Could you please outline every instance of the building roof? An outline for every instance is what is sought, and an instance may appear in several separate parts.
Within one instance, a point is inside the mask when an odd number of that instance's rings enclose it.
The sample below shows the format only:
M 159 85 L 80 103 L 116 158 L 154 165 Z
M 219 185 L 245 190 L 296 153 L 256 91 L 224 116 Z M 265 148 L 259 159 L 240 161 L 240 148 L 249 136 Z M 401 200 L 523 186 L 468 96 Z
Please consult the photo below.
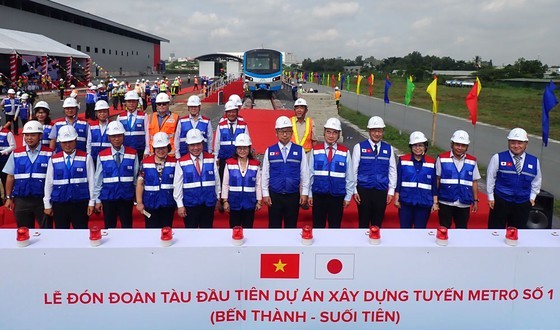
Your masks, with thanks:
M 53 56 L 83 58 L 90 58 L 90 56 L 47 37 L 43 35 L 13 30 L 3 29 L 0 28 L 0 54 L 14 54 L 40 56 Z
M 22 5 L 11 6 L 23 10 L 31 12 L 35 14 L 47 16 L 72 23 L 86 26 L 92 28 L 123 35 L 150 42 L 169 42 L 169 40 L 146 32 L 141 31 L 113 21 L 67 6 L 48 0 L 28 0 Z

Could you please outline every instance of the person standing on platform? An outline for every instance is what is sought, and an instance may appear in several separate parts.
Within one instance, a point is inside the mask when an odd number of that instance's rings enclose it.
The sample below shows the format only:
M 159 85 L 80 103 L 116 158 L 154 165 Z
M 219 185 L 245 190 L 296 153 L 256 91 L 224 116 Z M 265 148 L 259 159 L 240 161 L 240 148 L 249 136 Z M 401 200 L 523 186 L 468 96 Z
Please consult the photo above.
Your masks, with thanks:
M 369 132 L 369 139 L 361 142 L 354 146 L 352 158 L 354 171 L 357 182 L 356 189 L 354 193 L 354 199 L 358 205 L 359 224 L 359 228 L 367 228 L 373 225 L 381 227 L 387 205 L 393 200 L 394 192 L 396 187 L 397 179 L 396 161 L 393 146 L 382 140 L 384 133 L 385 124 L 382 118 L 375 115 L 369 119 L 367 127 Z
M 128 91 L 125 96 L 125 104 L 126 112 L 119 115 L 117 119 L 124 126 L 125 130 L 124 145 L 132 148 L 136 150 L 139 160 L 144 159 L 144 152 L 148 156 L 149 148 L 148 150 L 149 142 L 149 134 L 148 130 L 149 126 L 149 117 L 142 111 L 138 111 L 139 95 L 134 91 Z
M 194 78 L 194 81 L 193 90 L 199 90 L 199 79 L 196 75 Z
M 17 124 L 18 119 L 21 120 L 22 126 L 26 124 L 30 117 L 32 104 L 30 103 L 29 102 L 29 95 L 25 92 L 23 95 L 22 93 L 20 105 L 15 115 L 14 120 Z M 18 135 L 18 129 L 15 130 L 15 135 Z
M 200 114 L 201 106 L 200 98 L 196 95 L 191 95 L 187 100 L 188 115 L 180 118 L 179 123 L 175 132 L 175 137 L 177 137 L 174 141 L 176 158 L 179 158 L 189 153 L 186 138 L 188 131 L 196 128 L 202 132 L 204 138 L 203 145 L 203 151 L 210 153 L 212 153 L 213 139 L 213 131 L 210 119 Z
M 295 82 L 292 82 L 291 90 L 291 94 L 294 101 L 296 101 L 298 96 L 298 91 L 297 86 Z
M 426 228 L 430 213 L 438 210 L 437 182 L 435 168 L 435 160 L 426 154 L 428 147 L 428 140 L 422 132 L 416 131 L 410 134 L 409 141 L 410 154 L 404 155 L 399 158 L 397 170 L 397 185 L 394 200 L 394 204 L 399 210 L 400 227 L 408 229 L 413 228 Z
M 341 95 L 341 91 L 340 91 L 338 86 L 335 87 L 334 97 L 336 105 L 338 112 L 340 109 L 340 103 Z
M 85 99 L 86 107 L 85 118 L 88 119 L 95 120 L 95 113 L 94 109 L 98 98 L 97 95 L 97 86 L 93 85 L 87 89 L 86 94 L 86 101 Z
M 325 142 L 314 146 L 312 151 L 309 155 L 310 183 L 309 204 L 312 208 L 313 222 L 313 228 L 325 228 L 328 220 L 328 228 L 341 228 L 341 224 L 344 208 L 348 207 L 352 198 L 356 183 L 351 159 L 350 152 L 344 145 L 337 143 L 341 133 L 341 122 L 336 118 L 329 118 L 324 125 L 324 136 Z
M 255 210 L 260 210 L 262 206 L 262 198 L 261 173 L 259 168 L 260 162 L 252 157 L 251 150 L 252 142 L 248 134 L 242 133 L 237 136 L 235 141 L 236 153 L 233 157 L 227 160 L 223 180 L 221 196 L 225 211 L 230 213 L 229 217 L 230 227 L 241 226 L 244 228 L 253 228 Z
M 9 128 L 12 129 L 17 133 L 18 128 L 17 124 L 14 120 L 15 115 L 20 105 L 20 102 L 18 98 L 16 98 L 16 93 L 14 89 L 9 89 L 7 93 L 8 97 L 3 99 L 2 103 L 2 107 L 6 117 L 6 124 L 11 122 L 12 127 Z
M 64 99 L 65 88 L 66 84 L 63 78 L 60 78 L 59 81 L 58 87 L 59 91 L 60 101 L 63 101 Z
M 455 228 L 459 228 L 466 229 L 470 215 L 472 205 L 472 212 L 477 212 L 478 208 L 478 181 L 481 177 L 478 169 L 477 162 L 475 157 L 467 153 L 470 142 L 469 136 L 467 132 L 463 130 L 456 130 L 451 137 L 451 150 L 440 154 L 436 162 L 436 173 L 438 182 L 439 198 L 439 225 L 450 228 L 455 221 Z
M 135 149 L 123 145 L 124 139 L 125 129 L 120 121 L 114 121 L 108 124 L 106 133 L 112 146 L 103 150 L 99 154 L 95 174 L 94 199 L 96 200 L 95 211 L 99 213 L 103 210 L 104 216 L 105 228 L 115 228 L 117 225 L 117 217 L 120 218 L 122 228 L 132 228 L 133 220 L 132 216 L 133 204 L 135 193 L 135 186 L 139 165 Z
M 501 229 L 511 226 L 522 229 L 526 227 L 529 214 L 541 187 L 542 179 L 539 159 L 533 155 L 526 153 L 528 142 L 527 132 L 521 128 L 513 128 L 508 135 L 508 150 L 493 155 L 487 169 L 487 181 L 488 201 L 490 209 L 488 224 L 488 229 Z
M 64 101 L 63 106 L 65 117 L 54 122 L 52 129 L 48 137 L 51 139 L 50 148 L 54 150 L 55 153 L 62 151 L 62 148 L 60 144 L 57 140 L 58 134 L 58 130 L 63 126 L 69 125 L 74 127 L 74 128 L 77 133 L 77 149 L 85 152 L 87 143 L 87 134 L 89 129 L 89 125 L 86 121 L 78 119 L 77 113 L 79 106 L 75 98 L 66 98 Z
M 282 228 L 282 223 L 287 228 L 296 228 L 299 212 L 300 205 L 307 205 L 309 190 L 309 170 L 307 158 L 303 149 L 300 145 L 295 144 L 290 141 L 293 133 L 292 123 L 288 117 L 284 116 L 280 116 L 276 121 L 275 126 L 278 141 L 279 142 L 267 148 L 264 154 L 262 170 L 262 179 L 263 201 L 268 207 L 269 228 Z
M 156 113 L 157 111 L 157 107 L 156 102 L 157 96 L 159 93 L 159 91 L 156 85 L 155 84 L 150 87 L 150 101 L 153 113 Z
M 308 111 L 308 107 L 307 103 L 304 99 L 300 98 L 295 101 L 294 105 L 294 109 L 295 115 L 291 119 L 293 132 L 292 136 L 291 141 L 292 142 L 303 147 L 303 148 L 306 153 L 310 152 L 317 141 L 314 122 L 310 117 L 306 117 Z
M 98 121 L 91 122 L 89 127 L 86 148 L 87 153 L 91 156 L 94 161 L 96 165 L 99 152 L 112 146 L 106 133 L 108 124 L 109 112 L 110 107 L 106 101 L 101 100 L 96 103 L 94 110 Z
M 150 116 L 148 132 L 149 132 L 149 155 L 153 155 L 153 146 L 152 148 L 153 138 L 156 133 L 163 132 L 168 135 L 172 148 L 171 153 L 175 154 L 174 147 L 174 140 L 175 132 L 177 128 L 179 120 L 179 116 L 169 110 L 170 104 L 170 99 L 168 94 L 164 93 L 159 93 L 156 99 L 157 111 Z
M 40 101 L 35 104 L 34 109 L 34 115 L 33 119 L 38 121 L 42 124 L 43 130 L 41 141 L 42 145 L 50 148 L 50 140 L 49 136 L 52 129 L 50 114 L 50 108 L 48 103 L 44 101 Z M 24 141 L 25 143 L 25 138 Z
M 185 228 L 213 228 L 214 212 L 220 192 L 220 178 L 216 174 L 218 169 L 213 155 L 203 151 L 203 144 L 204 138 L 201 131 L 197 129 L 192 129 L 187 134 L 187 141 L 189 153 L 181 157 L 177 163 L 175 170 L 174 181 L 174 190 L 173 195 L 177 204 L 179 217 L 184 218 Z
M 144 214 L 146 228 L 155 228 L 172 227 L 174 215 L 176 207 L 176 203 L 173 197 L 173 185 L 176 163 L 176 158 L 170 153 L 171 147 L 167 134 L 160 132 L 155 134 L 153 141 L 154 154 L 144 159 L 138 177 L 136 188 L 136 199 L 137 203 L 136 208 L 140 213 Z
M 52 218 L 45 215 L 43 201 L 46 173 L 49 161 L 53 153 L 51 149 L 41 144 L 43 128 L 40 122 L 32 120 L 26 123 L 23 128 L 23 132 L 25 145 L 15 149 L 10 155 L 6 164 L 3 168 L 3 172 L 7 174 L 7 178 L 5 187 L 6 195 L 6 201 L 5 206 L 8 210 L 13 211 L 16 221 L 18 227 L 22 227 L 35 228 L 35 220 L 38 223 L 40 228 L 53 228 Z
M 0 169 L 3 169 L 8 161 L 12 153 L 16 148 L 16 143 L 15 138 L 13 134 L 6 126 L 10 126 L 7 124 L 0 129 Z M 0 180 L 5 194 L 6 188 L 7 174 L 4 172 L 0 172 Z
M 59 128 L 57 139 L 63 150 L 53 155 L 49 161 L 47 168 L 43 202 L 45 215 L 52 216 L 56 229 L 67 229 L 71 226 L 75 229 L 87 229 L 89 215 L 93 213 L 95 202 L 93 195 L 95 170 L 92 158 L 84 151 L 76 149 L 78 134 L 72 125 L 66 125 Z

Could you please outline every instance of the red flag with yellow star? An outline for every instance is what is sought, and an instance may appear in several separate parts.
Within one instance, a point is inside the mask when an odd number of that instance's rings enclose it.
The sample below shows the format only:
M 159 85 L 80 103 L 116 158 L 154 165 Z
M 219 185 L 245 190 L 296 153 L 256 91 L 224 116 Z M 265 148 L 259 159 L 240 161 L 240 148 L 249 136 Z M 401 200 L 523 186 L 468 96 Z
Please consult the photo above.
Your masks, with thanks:
M 261 254 L 260 275 L 261 278 L 288 278 L 295 279 L 299 278 L 299 266 L 300 254 Z

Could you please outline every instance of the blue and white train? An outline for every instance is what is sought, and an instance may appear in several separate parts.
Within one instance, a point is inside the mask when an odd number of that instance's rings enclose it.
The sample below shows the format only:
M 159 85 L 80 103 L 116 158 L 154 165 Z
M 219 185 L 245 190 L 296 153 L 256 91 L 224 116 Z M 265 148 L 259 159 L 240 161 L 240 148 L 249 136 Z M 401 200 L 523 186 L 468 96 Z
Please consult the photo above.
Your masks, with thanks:
M 279 51 L 268 49 L 253 49 L 244 53 L 243 62 L 243 70 L 245 78 L 248 82 L 249 88 L 252 92 L 259 91 L 267 91 L 271 92 L 280 90 L 282 86 L 283 55 Z

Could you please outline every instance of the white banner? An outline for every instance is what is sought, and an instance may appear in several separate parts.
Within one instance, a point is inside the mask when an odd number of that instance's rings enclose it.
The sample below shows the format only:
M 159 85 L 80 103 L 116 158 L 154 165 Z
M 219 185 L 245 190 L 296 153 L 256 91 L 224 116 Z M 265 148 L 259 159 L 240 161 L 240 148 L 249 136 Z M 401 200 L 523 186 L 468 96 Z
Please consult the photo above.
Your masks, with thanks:
M 489 230 L 450 230 L 448 247 L 437 246 L 431 230 L 382 230 L 381 245 L 370 245 L 364 229 L 314 230 L 314 243 L 310 246 L 301 245 L 300 230 L 245 230 L 246 243 L 239 247 L 231 245 L 231 229 L 195 230 L 175 229 L 173 246 L 161 247 L 159 229 L 110 230 L 99 247 L 90 247 L 88 230 L 36 230 L 29 247 L 16 247 L 16 230 L 0 230 L 0 329 L 365 329 L 557 329 L 560 323 L 558 316 L 560 281 L 560 237 L 552 230 L 520 231 L 518 247 L 505 245 L 503 233 Z

